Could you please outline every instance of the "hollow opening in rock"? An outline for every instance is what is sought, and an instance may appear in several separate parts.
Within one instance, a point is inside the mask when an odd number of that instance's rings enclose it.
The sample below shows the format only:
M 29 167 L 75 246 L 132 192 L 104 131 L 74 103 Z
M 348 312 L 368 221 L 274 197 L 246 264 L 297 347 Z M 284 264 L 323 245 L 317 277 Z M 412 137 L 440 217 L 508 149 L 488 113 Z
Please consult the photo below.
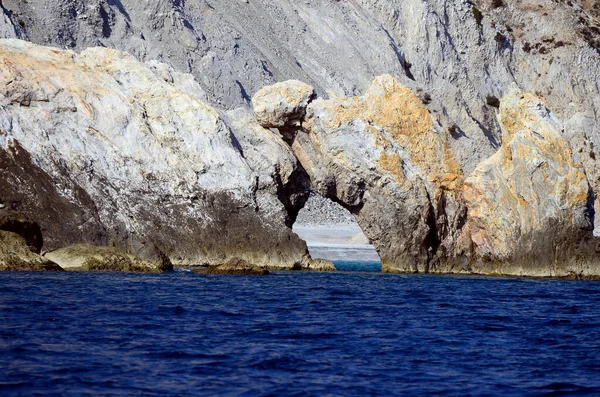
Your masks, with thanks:
M 315 192 L 311 192 L 310 197 L 300 212 L 293 226 L 293 231 L 306 241 L 311 257 L 331 260 L 339 271 L 381 271 L 381 261 L 375 249 L 363 232 L 351 213 L 340 205 L 322 196 Z

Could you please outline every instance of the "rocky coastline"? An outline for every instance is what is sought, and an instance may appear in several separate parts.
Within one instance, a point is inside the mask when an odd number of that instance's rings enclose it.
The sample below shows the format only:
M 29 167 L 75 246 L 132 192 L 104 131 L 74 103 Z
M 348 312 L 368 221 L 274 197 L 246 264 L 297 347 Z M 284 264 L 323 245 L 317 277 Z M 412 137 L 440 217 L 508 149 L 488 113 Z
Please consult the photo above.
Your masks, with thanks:
M 73 2 L 74 21 L 61 1 L 0 2 L 0 60 L 0 270 L 56 270 L 154 272 L 170 271 L 175 266 L 203 266 L 205 273 L 259 274 L 271 270 L 336 270 L 330 261 L 311 257 L 307 244 L 291 226 L 358 225 L 379 256 L 385 273 L 447 273 L 592 279 L 600 277 L 600 240 L 594 236 L 600 184 L 598 163 L 600 96 L 597 73 L 600 54 L 594 34 L 600 27 L 595 8 L 558 2 L 539 15 L 521 2 L 497 7 L 486 1 L 471 3 L 358 1 L 358 15 L 341 2 L 326 7 L 316 0 L 300 5 L 259 0 L 232 5 L 222 32 L 213 25 L 225 11 L 220 1 L 199 11 L 186 4 L 156 0 L 157 15 L 146 14 L 133 2 L 114 4 Z M 271 36 L 276 14 L 288 22 L 308 55 L 278 42 Z M 370 47 L 360 51 L 351 45 L 357 32 L 369 37 Z M 408 20 L 409 8 L 429 24 L 417 27 Z M 264 10 L 266 17 L 255 28 L 249 22 Z M 170 28 L 153 20 L 171 14 Z M 64 35 L 45 36 L 39 25 Z M 324 30 L 323 17 L 337 29 Z M 222 51 L 231 42 L 238 53 Z M 340 52 L 327 44 L 328 40 L 344 50 Z M 447 19 L 436 18 L 443 9 Z

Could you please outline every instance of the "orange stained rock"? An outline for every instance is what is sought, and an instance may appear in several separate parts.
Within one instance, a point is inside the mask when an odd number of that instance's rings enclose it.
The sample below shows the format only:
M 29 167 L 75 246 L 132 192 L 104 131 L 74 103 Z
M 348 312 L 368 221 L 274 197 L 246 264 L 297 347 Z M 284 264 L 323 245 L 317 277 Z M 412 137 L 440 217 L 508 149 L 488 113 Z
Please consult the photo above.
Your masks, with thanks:
M 5 94 L 22 92 L 34 97 L 29 99 L 46 101 L 53 96 L 63 92 L 73 98 L 73 104 L 80 111 L 84 111 L 93 119 L 95 115 L 90 104 L 96 101 L 120 103 L 123 95 L 129 95 L 129 103 L 138 103 L 149 112 L 160 107 L 167 98 L 171 102 L 180 109 L 197 110 L 203 113 L 209 122 L 216 123 L 219 118 L 215 109 L 193 98 L 167 83 L 155 82 L 156 76 L 129 54 L 108 48 L 89 48 L 78 54 L 72 51 L 64 51 L 36 46 L 29 43 L 14 41 L 19 44 L 3 43 L 0 53 L 0 93 Z M 127 94 L 118 89 L 119 85 L 117 78 L 121 76 L 126 79 L 129 74 L 143 82 L 153 81 L 153 84 L 134 84 Z M 130 71 L 127 75 L 124 70 Z
M 383 148 L 379 162 L 383 168 L 391 173 L 400 181 L 405 178 L 399 155 L 388 153 L 395 145 L 407 150 L 409 162 L 417 168 L 422 176 L 440 188 L 451 190 L 459 189 L 462 183 L 462 171 L 450 151 L 443 137 L 435 130 L 431 115 L 420 99 L 408 88 L 399 84 L 396 79 L 387 74 L 376 78 L 363 97 L 335 98 L 322 103 L 330 116 L 326 121 L 325 127 L 329 130 L 337 129 L 355 120 L 363 120 L 367 125 L 366 131 L 375 137 L 375 144 Z
M 501 100 L 500 117 L 504 134 L 502 146 L 497 153 L 481 163 L 465 181 L 464 198 L 468 208 L 469 219 L 465 229 L 480 253 L 507 255 L 518 245 L 519 239 L 529 233 L 543 229 L 556 222 L 565 225 L 578 225 L 590 194 L 587 178 L 580 165 L 573 160 L 571 148 L 562 135 L 562 127 L 545 105 L 532 94 L 525 94 L 515 91 Z
M 409 181 L 406 177 L 402 168 L 402 160 L 398 154 L 394 153 L 390 154 L 384 151 L 380 154 L 379 164 L 382 169 L 388 172 L 393 175 L 398 183 L 403 184 Z

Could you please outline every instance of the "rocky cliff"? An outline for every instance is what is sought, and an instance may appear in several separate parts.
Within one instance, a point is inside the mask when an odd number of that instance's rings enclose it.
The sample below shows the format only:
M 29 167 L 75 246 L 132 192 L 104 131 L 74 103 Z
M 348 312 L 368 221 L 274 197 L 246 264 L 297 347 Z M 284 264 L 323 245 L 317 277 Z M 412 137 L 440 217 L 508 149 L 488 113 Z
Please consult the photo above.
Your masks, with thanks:
M 2 211 L 20 211 L 39 222 L 45 237 L 45 249 L 51 249 L 80 242 L 115 245 L 146 256 L 156 249 L 169 255 L 174 262 L 188 264 L 219 263 L 238 256 L 260 265 L 291 268 L 308 260 L 306 244 L 288 229 L 308 192 L 306 176 L 281 139 L 258 126 L 251 115 L 242 112 L 228 114 L 220 112 L 203 101 L 201 89 L 191 76 L 178 73 L 168 66 L 155 62 L 141 64 L 130 55 L 110 49 L 94 48 L 80 53 L 40 47 L 19 40 L 2 40 L 0 44 L 0 126 L 3 173 Z
M 523 276 L 596 277 L 600 269 L 599 240 L 592 235 L 594 214 L 593 193 L 581 163 L 575 161 L 571 148 L 564 138 L 568 133 L 560 121 L 538 97 L 515 89 L 500 101 L 498 118 L 503 132 L 503 144 L 496 153 L 482 162 L 466 177 L 450 151 L 439 124 L 415 94 L 389 75 L 377 77 L 364 96 L 310 101 L 310 89 L 303 83 L 292 81 L 275 84 L 258 92 L 253 99 L 257 119 L 265 126 L 277 127 L 308 174 L 315 189 L 351 211 L 379 253 L 384 271 L 498 274 Z
M 480 162 L 493 154 L 501 146 L 502 132 L 495 116 L 499 99 L 508 93 L 512 85 L 541 97 L 569 129 L 571 136 L 566 137 L 578 161 L 582 162 L 594 190 L 600 189 L 600 174 L 596 160 L 600 143 L 598 65 L 600 61 L 600 22 L 598 18 L 598 1 L 469 0 L 366 0 L 344 1 L 312 0 L 299 2 L 287 0 L 151 0 L 143 2 L 132 0 L 1 0 L 0 35 L 28 40 L 40 44 L 79 50 L 92 46 L 106 46 L 129 52 L 142 61 L 158 60 L 169 64 L 179 71 L 193 73 L 212 103 L 230 109 L 247 105 L 251 97 L 263 86 L 290 79 L 296 79 L 311 84 L 322 97 L 328 93 L 345 96 L 363 94 L 376 76 L 387 73 L 415 92 L 439 121 L 455 159 L 466 172 L 471 172 Z
M 534 254 L 546 250 L 544 274 L 590 274 L 594 272 L 593 204 L 600 186 L 600 172 L 597 166 L 600 100 L 600 25 L 597 2 L 520 0 L 434 1 L 413 0 L 291 1 L 152 0 L 142 3 L 131 0 L 88 1 L 4 0 L 0 2 L 0 35 L 79 51 L 42 48 L 14 40 L 3 41 L 0 50 L 0 157 L 3 210 L 19 210 L 41 224 L 49 248 L 81 242 L 118 245 L 134 253 L 166 252 L 175 263 L 223 263 L 240 253 L 249 263 L 287 267 L 309 263 L 305 245 L 289 228 L 312 188 L 349 209 L 378 249 L 387 271 L 473 271 L 515 274 L 529 271 L 504 266 L 508 263 L 527 263 L 531 258 L 514 256 L 519 249 Z M 563 270 L 566 252 L 578 257 Z M 292 78 L 298 82 L 262 87 Z M 257 119 L 248 110 L 252 96 Z

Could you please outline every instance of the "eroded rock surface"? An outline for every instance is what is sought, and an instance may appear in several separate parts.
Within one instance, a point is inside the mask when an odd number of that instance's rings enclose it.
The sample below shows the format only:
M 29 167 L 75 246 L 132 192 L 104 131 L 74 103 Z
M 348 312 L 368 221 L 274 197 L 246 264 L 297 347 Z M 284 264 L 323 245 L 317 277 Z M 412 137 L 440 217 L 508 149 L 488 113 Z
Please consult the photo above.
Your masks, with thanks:
M 269 275 L 270 273 L 267 269 L 251 264 L 244 260 L 233 258 L 228 263 L 208 267 L 204 269 L 198 269 L 193 271 L 196 273 L 202 274 L 223 275 Z
M 99 245 L 114 245 L 131 253 L 143 253 L 158 249 L 175 263 L 200 264 L 222 263 L 231 257 L 239 257 L 261 265 L 290 268 L 309 260 L 306 245 L 289 228 L 308 193 L 305 175 L 283 141 L 258 125 L 249 112 L 232 112 L 232 117 L 207 104 L 203 98 L 203 91 L 191 76 L 177 73 L 171 68 L 155 62 L 141 64 L 130 55 L 110 49 L 92 48 L 80 53 L 36 46 L 19 40 L 0 40 L 0 162 L 8 171 L 0 176 L 5 188 L 2 198 L 11 209 L 22 212 L 41 224 L 48 250 L 83 242 Z
M 502 100 L 500 108 L 500 121 L 503 128 L 503 144 L 497 153 L 480 164 L 465 181 L 464 196 L 468 210 L 468 220 L 461 237 L 472 242 L 472 257 L 469 266 L 474 271 L 500 274 L 567 277 L 572 275 L 583 276 L 598 275 L 600 271 L 600 257 L 594 248 L 599 244 L 592 236 L 594 211 L 593 206 L 593 194 L 582 165 L 574 161 L 571 148 L 563 137 L 565 133 L 563 125 L 538 97 L 515 90 Z
M 467 174 L 498 150 L 502 141 L 501 130 L 496 118 L 498 99 L 507 94 L 512 84 L 543 98 L 568 129 L 566 139 L 571 145 L 577 161 L 582 163 L 595 191 L 600 191 L 600 169 L 597 164 L 600 144 L 600 87 L 597 83 L 600 58 L 600 21 L 598 17 L 598 1 L 486 0 L 358 0 L 353 2 L 322 0 L 254 0 L 250 1 L 214 0 L 205 1 L 139 0 L 3 0 L 0 6 L 0 34 L 29 40 L 39 44 L 82 50 L 92 46 L 105 46 L 129 52 L 142 61 L 157 60 L 168 63 L 179 71 L 192 73 L 211 102 L 230 109 L 247 105 L 251 97 L 264 86 L 291 79 L 306 81 L 321 95 L 353 96 L 365 93 L 375 76 L 388 73 L 415 92 L 439 121 L 456 160 Z
M 58 264 L 65 270 L 85 271 L 124 272 L 149 273 L 158 273 L 174 270 L 172 265 L 159 262 L 152 262 L 143 260 L 133 255 L 125 253 L 113 247 L 97 246 L 86 244 L 80 244 L 63 248 L 45 253 L 44 257 Z
M 364 96 L 313 101 L 307 106 L 306 117 L 294 132 L 290 147 L 309 175 L 314 189 L 349 209 L 377 250 L 383 263 L 383 272 L 406 272 L 472 273 L 587 278 L 600 275 L 599 241 L 593 238 L 593 193 L 582 165 L 574 160 L 572 149 L 564 138 L 567 133 L 558 119 L 538 97 L 515 90 L 499 102 L 499 118 L 503 131 L 503 142 L 498 152 L 478 165 L 471 175 L 465 179 L 447 144 L 437 122 L 414 93 L 387 74 L 377 78 Z
M 306 108 L 310 102 L 315 98 L 316 94 L 313 87 L 305 83 L 294 80 L 289 80 L 265 87 L 257 92 L 252 99 L 254 113 L 259 124 L 266 128 L 277 128 L 299 126 L 301 121 L 305 117 Z
M 35 253 L 29 248 L 25 239 L 16 233 L 4 231 L 0 231 L 0 271 L 62 271 L 63 269 L 58 265 L 50 260 Z
M 379 253 L 386 271 L 427 271 L 441 243 L 450 236 L 452 222 L 463 216 L 461 204 L 457 201 L 462 182 L 462 173 L 448 148 L 443 135 L 421 100 L 409 89 L 401 85 L 392 76 L 384 75 L 377 78 L 364 96 L 314 101 L 307 106 L 305 119 L 296 132 L 291 148 L 311 178 L 312 187 L 324 196 L 340 203 L 354 214 L 358 222 Z M 277 90 L 266 90 L 277 100 Z M 260 101 L 269 101 L 265 94 Z M 287 119 L 284 112 L 281 119 Z

